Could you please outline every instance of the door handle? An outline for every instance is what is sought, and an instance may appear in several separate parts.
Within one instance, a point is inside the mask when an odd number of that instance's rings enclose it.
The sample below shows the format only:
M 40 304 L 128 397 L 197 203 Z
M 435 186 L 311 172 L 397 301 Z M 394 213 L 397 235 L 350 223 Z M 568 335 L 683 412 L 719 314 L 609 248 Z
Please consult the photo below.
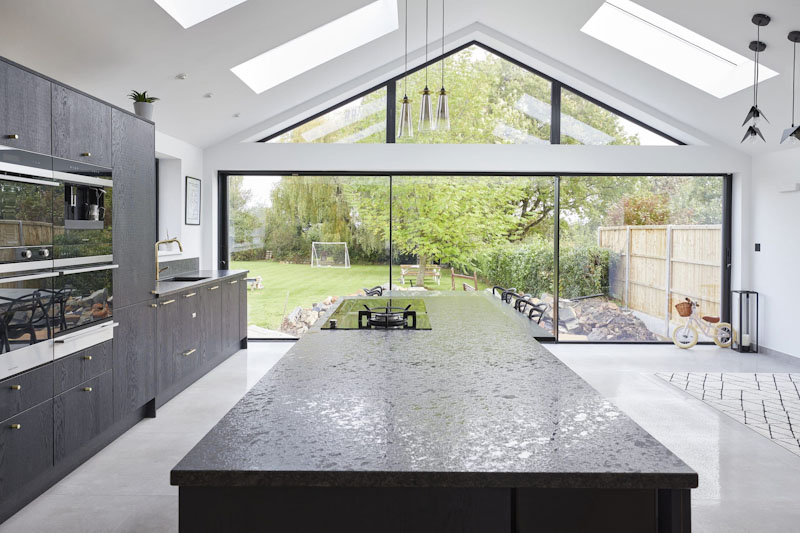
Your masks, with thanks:
M 196 349 L 192 349 L 190 350 L 182 353 L 184 354 L 181 355 L 186 356 L 190 355 L 196 352 Z
M 238 280 L 235 280 L 227 282 L 231 285 L 239 283 L 238 282 Z
M 190 298 L 196 295 L 196 292 L 192 292 L 182 296 L 185 298 Z
M 176 300 L 172 299 L 161 303 L 162 306 L 165 306 L 175 302 L 175 301 Z
M 214 286 L 210 287 L 209 286 L 208 290 L 211 291 L 219 289 L 219 285 Z

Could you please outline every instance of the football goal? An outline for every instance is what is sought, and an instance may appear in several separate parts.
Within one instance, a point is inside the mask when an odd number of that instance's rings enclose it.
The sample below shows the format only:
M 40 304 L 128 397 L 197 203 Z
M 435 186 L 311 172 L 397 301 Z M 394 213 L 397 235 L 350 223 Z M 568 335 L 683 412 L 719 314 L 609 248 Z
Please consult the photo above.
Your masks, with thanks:
M 350 268 L 350 259 L 346 242 L 312 242 L 311 267 L 323 267 Z

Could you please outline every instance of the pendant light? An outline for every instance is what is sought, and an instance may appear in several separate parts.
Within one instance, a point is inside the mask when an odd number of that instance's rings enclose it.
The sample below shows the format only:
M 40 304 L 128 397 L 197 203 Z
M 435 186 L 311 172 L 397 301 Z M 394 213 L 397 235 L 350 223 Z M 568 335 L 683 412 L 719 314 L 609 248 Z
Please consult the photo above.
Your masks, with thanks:
M 800 31 L 793 31 L 788 34 L 788 38 L 793 44 L 793 68 L 792 91 L 792 114 L 791 127 L 785 130 L 782 135 L 781 144 L 783 144 L 788 139 L 791 144 L 797 144 L 800 140 L 800 126 L 795 127 L 795 102 L 796 70 L 796 57 L 797 45 L 800 40 Z
M 407 79 L 408 69 L 407 65 L 408 53 L 408 0 L 405 0 L 405 52 L 404 89 L 404 96 L 402 100 L 397 137 L 400 138 L 409 138 L 413 137 L 413 130 L 411 122 L 411 102 L 407 95 Z
M 428 85 L 428 10 L 429 0 L 426 0 L 426 14 L 425 18 L 426 22 L 425 33 L 425 86 L 422 92 L 420 112 L 419 116 L 418 131 L 422 132 L 431 130 L 433 126 L 432 119 L 433 115 L 432 108 L 431 94 Z
M 445 0 L 442 0 L 442 27 L 441 50 L 441 60 L 442 82 L 438 98 L 434 129 L 441 131 L 450 131 L 450 126 L 448 96 L 444 86 L 445 59 L 444 52 L 445 24 Z
M 749 47 L 754 53 L 754 98 L 753 103 L 742 125 L 745 125 L 752 120 L 752 124 L 747 129 L 744 137 L 741 142 L 749 141 L 754 143 L 759 137 L 763 142 L 765 140 L 758 126 L 759 119 L 762 118 L 769 122 L 758 107 L 758 74 L 760 53 L 766 49 L 766 44 L 760 41 L 760 28 L 769 24 L 771 20 L 769 16 L 762 14 L 757 14 L 752 17 L 752 22 L 757 26 L 757 40 L 751 42 Z

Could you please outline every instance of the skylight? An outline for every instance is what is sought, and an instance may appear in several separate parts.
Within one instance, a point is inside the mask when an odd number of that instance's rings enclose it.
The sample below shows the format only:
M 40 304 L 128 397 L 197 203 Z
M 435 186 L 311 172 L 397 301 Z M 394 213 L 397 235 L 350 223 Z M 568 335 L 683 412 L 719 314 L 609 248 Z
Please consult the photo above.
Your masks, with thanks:
M 232 8 L 242 3 L 247 0 L 155 0 L 155 2 L 171 16 L 185 29 L 204 21 L 222 12 Z
M 666 18 L 627 0 L 607 0 L 595 13 L 583 27 L 581 31 L 650 65 L 718 98 L 722 98 L 753 85 L 753 60 L 730 50 Z M 759 69 L 759 79 L 763 81 L 779 74 L 761 65 Z
M 231 71 L 258 94 L 395 30 L 399 27 L 396 0 L 378 0 L 268 51 L 232 68 Z

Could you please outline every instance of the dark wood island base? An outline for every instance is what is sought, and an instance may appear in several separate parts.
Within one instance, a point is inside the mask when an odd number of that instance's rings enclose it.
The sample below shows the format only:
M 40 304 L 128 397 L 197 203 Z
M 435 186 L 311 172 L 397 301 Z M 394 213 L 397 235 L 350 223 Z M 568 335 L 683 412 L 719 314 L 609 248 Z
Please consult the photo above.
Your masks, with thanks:
M 453 531 L 464 533 L 508 532 L 527 533 L 540 532 L 647 533 L 687 533 L 691 532 L 690 507 L 690 491 L 685 489 L 584 489 L 420 488 L 236 487 L 180 487 L 180 532 L 257 531 L 352 533 L 437 533 Z

